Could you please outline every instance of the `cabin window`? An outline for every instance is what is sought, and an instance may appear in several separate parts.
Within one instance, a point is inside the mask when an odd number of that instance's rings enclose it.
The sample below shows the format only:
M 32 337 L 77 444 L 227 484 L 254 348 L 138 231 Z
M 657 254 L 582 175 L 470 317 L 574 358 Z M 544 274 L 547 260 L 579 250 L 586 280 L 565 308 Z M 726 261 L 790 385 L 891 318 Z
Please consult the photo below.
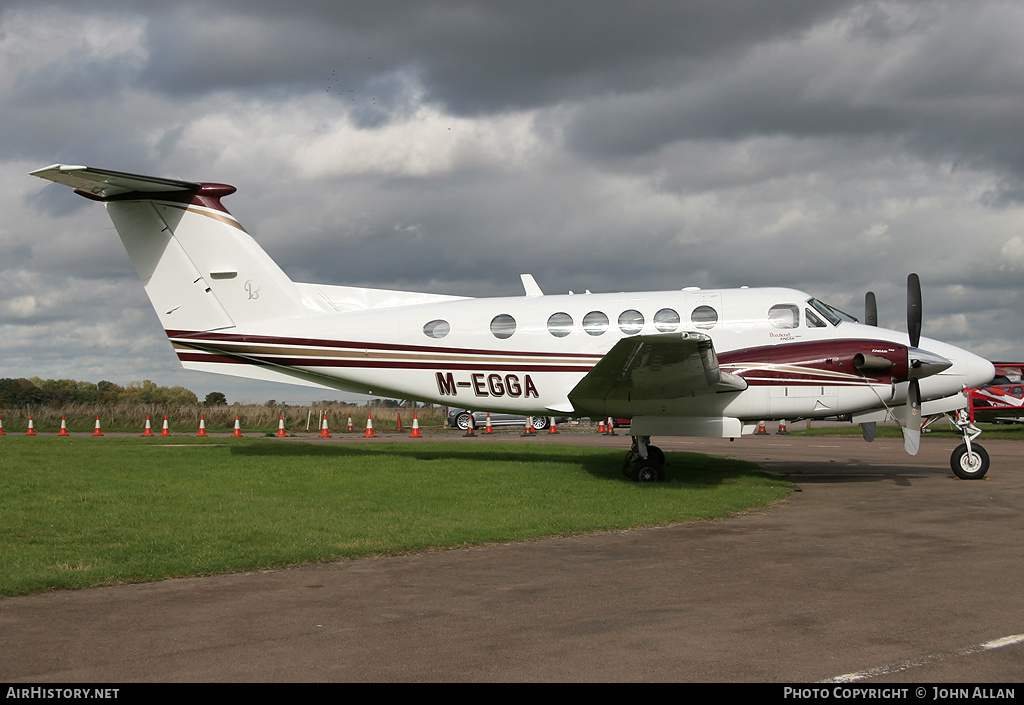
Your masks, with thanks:
M 426 336 L 437 339 L 443 338 L 449 334 L 450 330 L 450 326 L 448 322 L 440 319 L 431 321 L 424 325 L 423 331 Z
M 677 329 L 680 322 L 679 314 L 674 310 L 669 308 L 665 308 L 658 311 L 654 316 L 654 323 L 657 330 L 661 332 L 671 332 Z
M 607 315 L 599 311 L 593 311 L 585 315 L 583 322 L 583 328 L 589 335 L 596 336 L 602 335 L 608 329 L 609 321 Z
M 499 314 L 493 318 L 490 324 L 490 331 L 497 339 L 506 339 L 511 337 L 516 331 L 516 321 L 511 315 L 505 314 Z
M 638 310 L 627 310 L 620 314 L 617 322 L 620 329 L 625 335 L 633 335 L 640 332 L 644 324 L 644 317 Z
M 708 329 L 713 327 L 718 322 L 718 312 L 711 306 L 704 305 L 696 308 L 691 314 L 691 322 L 698 327 Z
M 769 321 L 773 327 L 781 329 L 791 329 L 799 327 L 799 310 L 798 306 L 790 304 L 778 304 L 771 307 L 768 312 Z
M 558 312 L 550 316 L 547 322 L 547 327 L 550 334 L 559 338 L 568 336 L 571 332 L 573 325 L 573 320 L 569 314 L 562 312 Z

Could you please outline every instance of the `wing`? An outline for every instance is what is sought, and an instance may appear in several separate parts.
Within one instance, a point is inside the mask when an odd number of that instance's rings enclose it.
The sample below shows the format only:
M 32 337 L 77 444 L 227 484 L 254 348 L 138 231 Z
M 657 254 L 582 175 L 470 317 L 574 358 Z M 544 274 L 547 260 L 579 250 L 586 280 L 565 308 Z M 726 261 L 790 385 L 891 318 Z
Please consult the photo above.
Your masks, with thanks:
M 628 409 L 633 403 L 657 400 L 668 400 L 723 391 L 742 391 L 747 385 L 743 378 L 720 371 L 712 340 L 709 335 L 697 331 L 665 334 L 636 336 L 620 340 L 575 387 L 568 396 L 576 411 L 598 417 L 609 415 L 616 409 Z

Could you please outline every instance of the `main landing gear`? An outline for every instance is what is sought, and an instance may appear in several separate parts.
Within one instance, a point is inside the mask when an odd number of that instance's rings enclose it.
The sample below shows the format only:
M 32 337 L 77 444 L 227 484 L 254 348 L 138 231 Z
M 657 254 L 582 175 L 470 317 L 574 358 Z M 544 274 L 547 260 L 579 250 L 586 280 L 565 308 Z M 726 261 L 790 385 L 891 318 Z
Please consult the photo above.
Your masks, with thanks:
M 973 442 L 981 433 L 981 429 L 977 428 L 971 421 L 967 410 L 961 409 L 956 414 L 955 420 L 950 414 L 950 419 L 958 428 L 965 441 L 953 451 L 950 460 L 951 469 L 958 478 L 967 480 L 984 478 L 989 468 L 989 457 L 986 450 L 979 444 Z
M 661 482 L 665 480 L 665 474 L 664 470 L 665 460 L 664 453 L 656 446 L 649 445 L 650 436 L 633 436 L 632 448 L 626 455 L 623 470 L 624 475 L 637 482 Z

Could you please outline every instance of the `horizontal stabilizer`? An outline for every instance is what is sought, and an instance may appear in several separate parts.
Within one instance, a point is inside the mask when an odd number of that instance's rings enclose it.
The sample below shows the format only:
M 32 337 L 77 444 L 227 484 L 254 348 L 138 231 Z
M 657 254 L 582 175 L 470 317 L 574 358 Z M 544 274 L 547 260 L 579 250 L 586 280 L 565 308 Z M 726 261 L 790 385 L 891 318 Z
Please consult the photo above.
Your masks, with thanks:
M 100 169 L 83 166 L 56 164 L 31 172 L 31 175 L 46 179 L 101 198 L 108 198 L 128 193 L 157 193 L 199 191 L 201 185 L 197 183 Z

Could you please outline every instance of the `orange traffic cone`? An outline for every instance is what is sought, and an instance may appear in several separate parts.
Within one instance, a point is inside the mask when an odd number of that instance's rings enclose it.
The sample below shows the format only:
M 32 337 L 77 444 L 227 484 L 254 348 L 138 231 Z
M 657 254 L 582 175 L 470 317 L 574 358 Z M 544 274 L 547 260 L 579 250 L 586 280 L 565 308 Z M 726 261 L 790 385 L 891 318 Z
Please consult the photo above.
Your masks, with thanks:
M 322 438 L 330 438 L 332 437 L 329 431 L 326 412 L 324 412 L 322 417 L 321 430 L 319 437 Z
M 527 416 L 524 431 L 520 436 L 530 436 L 535 435 L 536 432 L 533 426 L 533 416 Z
M 420 431 L 418 423 L 418 413 L 414 412 L 414 416 L 413 420 L 412 431 L 410 434 L 409 438 L 421 438 L 423 437 Z
M 349 432 L 354 432 L 354 427 L 352 419 L 351 414 L 348 415 L 347 426 L 346 431 Z
M 28 426 L 25 436 L 36 436 L 37 434 L 34 429 L 33 420 L 32 416 L 30 414 L 28 421 Z
M 2 417 L 0 417 L 0 436 L 5 435 L 7 435 L 6 434 L 3 429 L 2 424 Z
M 238 415 L 236 415 L 235 423 L 233 433 L 232 431 L 231 437 L 243 437 L 240 427 L 240 420 Z
M 484 433 L 487 434 L 493 434 L 494 432 L 493 425 L 492 427 L 490 414 L 488 411 L 486 418 L 486 423 Z
M 402 425 L 401 416 L 399 415 L 397 416 L 396 427 L 396 431 L 399 432 L 403 432 L 404 430 Z
M 371 415 L 368 413 L 367 421 L 366 430 L 362 437 L 367 438 L 375 437 L 375 434 L 373 430 L 372 419 Z
M 142 435 L 144 437 L 153 437 L 154 435 L 152 431 L 150 419 L 150 415 L 147 415 L 145 425 L 144 431 Z
M 600 434 L 604 435 L 608 432 L 605 426 L 605 419 L 602 418 L 599 422 L 597 432 Z
M 197 437 L 209 437 L 205 427 L 205 416 L 201 415 Z
M 768 435 L 765 422 L 760 420 L 757 430 L 754 435 Z
M 475 430 L 475 422 L 471 411 L 468 416 L 467 428 L 464 437 L 476 437 Z
M 549 435 L 552 434 L 558 434 L 559 432 L 557 429 L 555 418 L 551 416 L 550 420 L 549 431 L 548 430 Z
M 62 416 L 61 424 L 59 433 L 56 435 L 61 436 L 68 436 L 70 435 L 67 429 L 66 424 L 65 418 L 66 417 Z
M 783 418 L 780 422 L 778 429 L 776 433 L 778 435 L 787 435 L 788 431 L 786 427 L 786 422 Z
M 100 419 L 99 415 L 97 415 L 95 423 L 94 431 L 91 436 L 104 436 L 101 430 Z
M 169 430 L 168 422 L 168 418 L 165 414 L 164 416 L 162 430 L 159 435 L 162 437 L 171 436 L 171 432 Z
M 285 430 L 284 425 L 283 413 L 280 414 L 278 430 L 276 434 L 277 437 L 287 437 L 287 434 Z

